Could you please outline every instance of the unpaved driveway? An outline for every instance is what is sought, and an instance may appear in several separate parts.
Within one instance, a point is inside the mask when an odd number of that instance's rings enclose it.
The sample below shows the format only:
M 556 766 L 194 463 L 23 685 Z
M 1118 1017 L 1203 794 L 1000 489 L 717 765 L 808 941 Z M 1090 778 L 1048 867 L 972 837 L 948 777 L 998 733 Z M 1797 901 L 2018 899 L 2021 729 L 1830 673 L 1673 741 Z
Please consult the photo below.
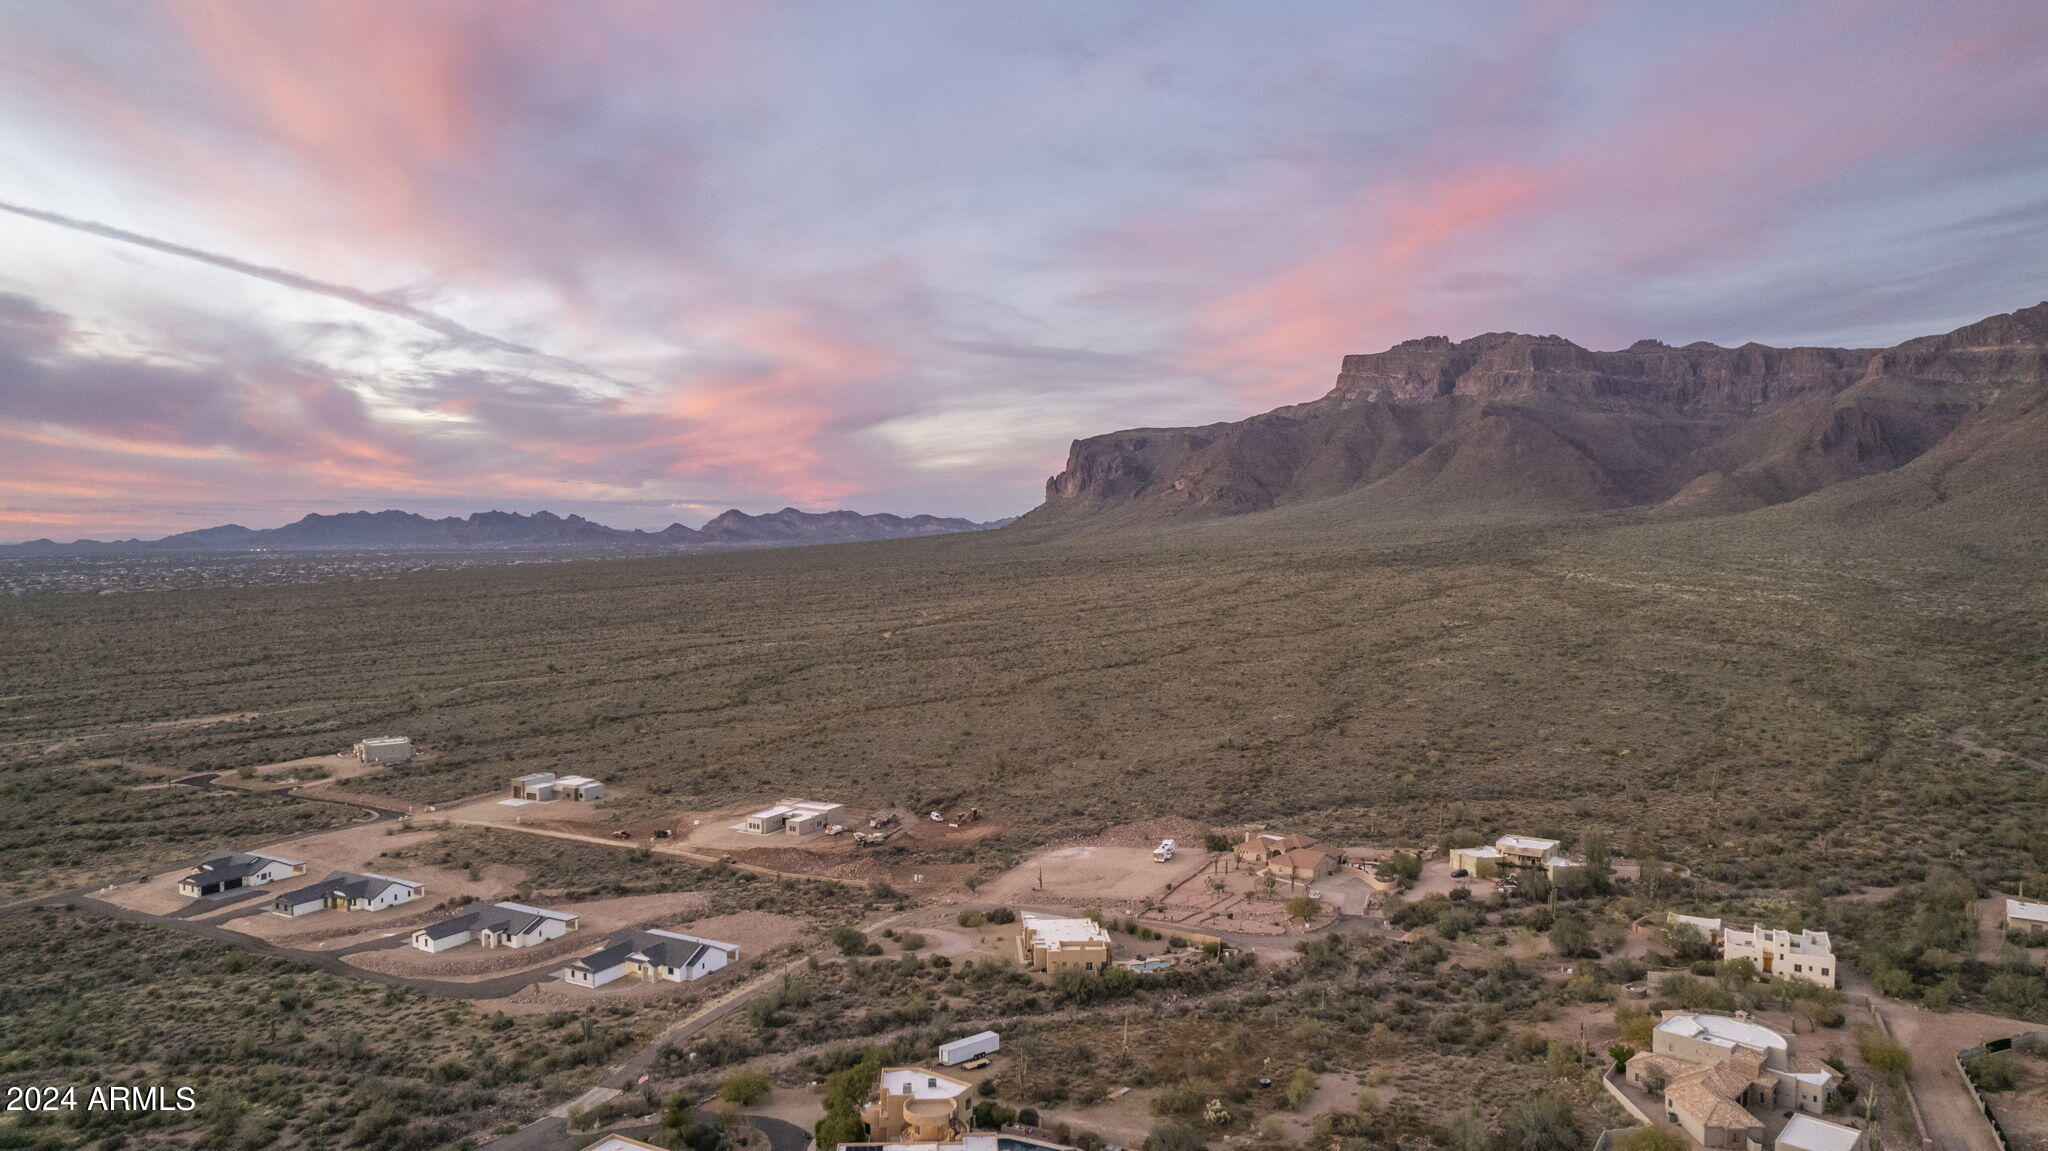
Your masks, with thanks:
M 1926 1133 L 1939 1151 L 2002 1151 L 1991 1127 L 1980 1111 L 1956 1065 L 1956 1053 L 1984 1042 L 2028 1030 L 2031 1025 L 2000 1017 L 1964 1012 L 1935 1013 L 1919 1007 L 1896 1003 L 1873 993 L 1869 995 L 1898 1042 L 1907 1047 L 1912 1057 L 1911 1087 L 1925 1117 Z

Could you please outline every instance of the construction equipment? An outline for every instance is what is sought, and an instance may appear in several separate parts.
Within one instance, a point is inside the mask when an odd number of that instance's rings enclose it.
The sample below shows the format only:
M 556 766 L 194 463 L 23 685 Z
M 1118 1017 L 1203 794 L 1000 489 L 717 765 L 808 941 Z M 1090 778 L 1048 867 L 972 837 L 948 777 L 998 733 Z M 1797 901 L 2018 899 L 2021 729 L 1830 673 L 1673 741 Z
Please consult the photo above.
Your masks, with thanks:
M 868 824 L 871 829 L 879 829 L 888 827 L 896 823 L 899 817 L 894 810 L 878 813 L 869 819 Z

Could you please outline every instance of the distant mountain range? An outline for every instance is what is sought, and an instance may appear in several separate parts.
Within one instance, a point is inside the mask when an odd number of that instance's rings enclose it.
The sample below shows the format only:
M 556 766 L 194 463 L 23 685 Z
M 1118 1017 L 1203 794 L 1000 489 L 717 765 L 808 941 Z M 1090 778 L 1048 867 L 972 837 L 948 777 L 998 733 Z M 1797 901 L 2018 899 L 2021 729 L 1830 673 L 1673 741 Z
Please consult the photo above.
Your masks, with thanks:
M 1321 398 L 1236 421 L 1189 428 L 1137 429 L 1075 441 L 1064 470 L 1047 482 L 1045 504 L 1019 521 L 1024 530 L 1087 531 L 1265 511 L 1305 525 L 1387 519 L 1641 509 L 1658 516 L 1728 516 L 1791 503 L 1847 523 L 1971 524 L 1990 531 L 2042 533 L 2048 514 L 2048 303 L 1883 349 L 1723 347 L 1703 342 L 1674 347 L 1649 339 L 1612 353 L 1588 350 L 1558 336 L 1493 333 L 1455 342 L 1441 335 L 1407 341 L 1383 352 L 1345 357 L 1334 388 Z
M 858 513 L 845 510 L 815 513 L 788 508 L 758 516 L 728 509 L 696 530 L 677 523 L 655 532 L 610 528 L 575 515 L 561 517 L 545 510 L 531 515 L 494 511 L 437 519 L 397 510 L 308 515 L 280 528 L 254 529 L 232 524 L 190 531 L 153 540 L 55 542 L 47 539 L 0 547 L 0 554 L 37 555 L 284 550 L 412 549 L 419 550 L 558 549 L 700 551 L 886 540 L 987 530 L 1005 525 L 1009 520 L 981 523 L 959 518 Z

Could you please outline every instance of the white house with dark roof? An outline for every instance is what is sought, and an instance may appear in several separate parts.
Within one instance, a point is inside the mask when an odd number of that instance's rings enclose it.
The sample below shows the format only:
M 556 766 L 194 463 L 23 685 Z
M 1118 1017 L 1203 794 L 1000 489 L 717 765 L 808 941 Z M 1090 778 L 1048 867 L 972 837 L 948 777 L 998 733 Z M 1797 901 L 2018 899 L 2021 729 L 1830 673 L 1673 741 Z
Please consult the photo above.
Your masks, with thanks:
M 287 917 L 297 917 L 326 910 L 379 911 L 419 898 L 425 891 L 425 884 L 372 873 L 352 873 L 336 871 L 317 883 L 282 894 L 272 900 L 271 913 Z
M 507 902 L 475 906 L 440 922 L 415 930 L 411 940 L 412 946 L 424 952 L 437 953 L 474 941 L 486 948 L 520 948 L 533 946 L 558 938 L 576 929 L 580 918 L 576 915 Z
M 258 853 L 230 851 L 203 861 L 188 875 L 179 882 L 178 891 L 187 897 L 200 898 L 230 891 L 261 886 L 306 873 L 304 862 Z
M 604 986 L 621 978 L 636 977 L 646 981 L 684 982 L 697 979 L 723 968 L 738 959 L 739 949 L 737 945 L 661 930 L 649 930 L 617 934 L 604 948 L 572 962 L 558 973 L 570 985 L 593 988 Z

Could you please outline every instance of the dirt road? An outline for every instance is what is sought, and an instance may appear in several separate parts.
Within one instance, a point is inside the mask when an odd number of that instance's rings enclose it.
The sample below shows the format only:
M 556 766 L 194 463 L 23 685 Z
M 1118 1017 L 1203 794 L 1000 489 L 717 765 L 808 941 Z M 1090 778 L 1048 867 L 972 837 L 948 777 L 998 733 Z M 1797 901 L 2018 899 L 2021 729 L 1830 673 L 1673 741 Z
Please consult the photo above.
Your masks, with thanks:
M 1955 1062 L 1957 1053 L 1993 1038 L 2008 1036 L 2029 1029 L 2028 1024 L 2004 1018 L 1965 1012 L 1936 1013 L 1916 1006 L 1894 1002 L 1864 986 L 1860 988 L 1883 1017 L 1894 1038 L 1912 1054 L 1910 1085 L 1926 1123 L 1923 1135 L 1937 1151 L 2002 1151 L 1993 1131 L 1976 1104 Z

